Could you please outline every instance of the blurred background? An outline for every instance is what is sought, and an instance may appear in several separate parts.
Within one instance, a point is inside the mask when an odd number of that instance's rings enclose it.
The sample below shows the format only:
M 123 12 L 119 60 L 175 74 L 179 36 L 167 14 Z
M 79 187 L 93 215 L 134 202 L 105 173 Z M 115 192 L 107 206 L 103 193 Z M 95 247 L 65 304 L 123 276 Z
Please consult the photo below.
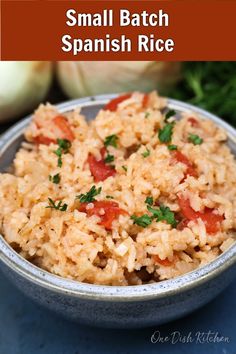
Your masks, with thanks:
M 114 93 L 136 91 L 146 92 L 157 89 L 160 94 L 188 102 L 201 107 L 221 117 L 235 126 L 236 122 L 236 62 L 151 62 L 147 61 L 137 62 L 79 62 L 75 61 L 71 62 L 0 62 L 0 131 L 3 131 L 15 122 L 31 112 L 42 102 L 58 103 L 69 99 L 106 93 Z

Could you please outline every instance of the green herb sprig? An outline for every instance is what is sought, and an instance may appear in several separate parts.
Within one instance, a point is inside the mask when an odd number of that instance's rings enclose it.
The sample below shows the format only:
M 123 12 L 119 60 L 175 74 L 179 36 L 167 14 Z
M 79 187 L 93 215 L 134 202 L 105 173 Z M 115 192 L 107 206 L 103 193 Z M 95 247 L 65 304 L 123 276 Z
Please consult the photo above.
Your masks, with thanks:
M 173 122 L 171 123 L 167 123 L 163 128 L 159 130 L 158 135 L 159 140 L 163 143 L 167 143 L 171 142 L 172 137 L 173 133 L 174 124 L 176 124 Z
M 109 136 L 108 135 L 105 139 L 104 144 L 107 148 L 107 146 L 112 146 L 116 148 L 117 148 L 118 138 L 118 136 L 114 134 Z
M 71 146 L 71 142 L 69 140 L 65 139 L 57 139 L 57 142 L 59 146 L 54 152 L 58 157 L 58 164 L 57 162 L 58 167 L 62 167 L 62 154 L 64 154 L 68 153 Z
M 148 211 L 152 214 L 151 216 L 147 214 L 145 214 L 139 217 L 135 215 L 132 215 L 131 218 L 135 224 L 144 228 L 148 227 L 152 222 L 153 220 L 160 221 L 165 221 L 173 227 L 177 227 L 177 221 L 175 218 L 175 213 L 171 211 L 169 207 L 163 206 L 163 205 L 158 208 L 154 208 L 152 207 L 153 203 L 153 198 L 151 197 L 147 197 L 145 201 L 146 202 Z
M 195 145 L 201 145 L 203 143 L 203 139 L 201 138 L 197 135 L 193 134 L 189 134 L 188 141 L 194 144 Z
M 152 208 L 151 206 L 147 206 L 148 211 L 152 213 L 153 215 L 153 219 L 156 219 L 156 221 L 166 221 L 166 222 L 174 227 L 176 227 L 177 223 L 174 212 L 171 211 L 170 208 L 162 205 L 160 208 Z
M 167 123 L 168 123 L 168 119 L 171 117 L 176 115 L 176 111 L 172 109 L 173 110 L 170 110 L 166 113 L 164 121 Z
M 97 190 L 95 186 L 92 186 L 90 190 L 85 194 L 81 194 L 78 196 L 76 196 L 76 199 L 80 199 L 78 200 L 82 203 L 88 203 L 92 202 L 96 200 L 95 197 L 96 196 L 100 194 L 102 189 L 102 187 L 99 187 Z
M 151 224 L 152 223 L 152 219 L 149 215 L 145 214 L 139 217 L 135 216 L 137 215 L 132 215 L 131 218 L 133 221 L 133 223 L 144 228 L 145 228 Z
M 114 155 L 112 155 L 108 153 L 104 160 L 105 163 L 110 163 L 114 161 Z
M 146 157 L 150 156 L 150 150 L 149 149 L 145 149 L 147 150 L 143 152 L 142 155 L 145 159 Z
M 171 145 L 173 144 L 167 146 L 167 147 L 170 151 L 177 150 L 177 145 Z
M 51 198 L 48 198 L 49 204 L 49 205 L 45 207 L 48 208 L 53 209 L 61 211 L 66 211 L 68 206 L 65 202 L 63 205 L 61 199 L 56 205 L 56 201 L 55 203 Z
M 58 173 L 53 176 L 49 175 L 49 181 L 53 182 L 55 184 L 59 184 L 61 179 L 60 174 Z
M 150 206 L 152 206 L 154 201 L 153 198 L 154 197 L 148 197 L 150 196 L 146 197 L 145 202 L 147 204 Z

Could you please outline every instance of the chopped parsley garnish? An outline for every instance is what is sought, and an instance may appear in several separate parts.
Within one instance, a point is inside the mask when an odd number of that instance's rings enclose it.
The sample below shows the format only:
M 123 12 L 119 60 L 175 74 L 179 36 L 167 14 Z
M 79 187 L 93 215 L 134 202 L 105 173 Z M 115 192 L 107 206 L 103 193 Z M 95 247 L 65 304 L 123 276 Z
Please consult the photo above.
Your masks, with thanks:
M 126 173 L 127 171 L 127 166 L 124 166 L 123 164 L 122 168 Z
M 49 204 L 50 205 L 45 208 L 49 208 L 61 211 L 66 211 L 67 209 L 67 207 L 68 205 L 64 203 L 62 206 L 62 201 L 60 200 L 56 205 L 56 201 L 55 203 L 51 198 L 48 198 Z
M 107 148 L 107 146 L 112 146 L 116 148 L 117 148 L 117 145 L 118 139 L 117 135 L 113 135 L 115 134 L 108 136 L 105 138 L 104 144 Z
M 169 123 L 164 126 L 162 130 L 161 128 L 158 133 L 159 140 L 163 143 L 169 143 L 171 140 L 173 132 L 174 125 L 174 121 L 173 123 Z
M 188 141 L 194 144 L 195 145 L 201 145 L 203 143 L 203 139 L 201 138 L 197 135 L 193 134 L 189 134 Z
M 168 145 L 168 148 L 170 151 L 177 150 L 177 145 Z
M 152 223 L 152 219 L 149 215 L 145 214 L 139 217 L 135 216 L 137 215 L 132 215 L 131 218 L 133 221 L 133 223 L 144 228 L 145 228 L 151 224 Z
M 154 205 L 153 204 L 153 197 L 146 197 L 145 203 L 149 205 L 150 206 Z
M 100 186 L 97 190 L 95 186 L 92 186 L 90 190 L 85 194 L 81 194 L 75 198 L 78 199 L 79 199 L 81 203 L 89 203 L 95 201 L 95 199 L 94 197 L 101 193 L 102 188 Z
M 142 156 L 145 158 L 149 156 L 150 154 L 150 150 L 148 149 L 146 149 L 146 151 L 142 153 Z
M 58 167 L 62 167 L 62 156 L 63 152 L 64 154 L 68 153 L 71 146 L 71 142 L 69 140 L 65 139 L 57 139 L 57 142 L 59 146 L 57 150 L 54 151 L 54 152 L 58 157 Z
M 109 199 L 114 199 L 114 197 L 110 195 L 107 195 L 106 198 Z
M 160 221 L 165 221 L 173 227 L 177 227 L 177 221 L 175 218 L 175 213 L 171 211 L 169 207 L 161 206 L 159 207 L 161 208 L 154 208 L 152 207 L 153 203 L 153 198 L 151 197 L 147 197 L 145 201 L 148 205 L 147 207 L 148 211 L 153 215 L 151 216 L 150 217 L 147 213 L 139 217 L 132 215 L 131 218 L 134 222 L 134 224 L 145 228 L 151 224 L 153 220 Z
M 148 211 L 152 213 L 153 215 L 152 219 L 156 219 L 156 221 L 166 221 L 166 222 L 174 227 L 177 225 L 177 221 L 176 221 L 174 212 L 171 211 L 169 207 L 162 206 L 159 207 L 161 208 L 155 209 L 150 206 L 147 206 Z
M 58 156 L 58 160 L 57 165 L 58 167 L 62 167 L 62 159 L 61 155 L 62 157 L 62 152 L 60 147 L 55 151 L 53 152 Z
M 49 180 L 55 184 L 59 184 L 61 179 L 60 174 L 58 173 L 53 176 L 49 175 Z
M 114 156 L 108 153 L 105 159 L 104 160 L 105 163 L 110 163 L 114 161 Z
M 69 140 L 65 139 L 57 139 L 57 142 L 59 146 L 63 151 L 63 153 L 68 153 L 69 150 L 71 146 L 71 142 Z
M 145 114 L 145 118 L 148 118 L 150 116 L 150 112 L 146 112 Z
M 175 115 L 176 115 L 176 111 L 174 110 L 170 110 L 166 113 L 164 121 L 167 123 L 169 118 Z

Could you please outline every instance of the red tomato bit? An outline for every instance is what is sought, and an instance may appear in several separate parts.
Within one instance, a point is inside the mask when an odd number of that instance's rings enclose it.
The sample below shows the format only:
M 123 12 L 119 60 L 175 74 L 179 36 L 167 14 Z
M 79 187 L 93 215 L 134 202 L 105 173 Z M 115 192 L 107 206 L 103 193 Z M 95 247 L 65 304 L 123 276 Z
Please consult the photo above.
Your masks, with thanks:
M 105 227 L 105 229 L 110 230 L 112 229 L 112 222 L 120 216 L 118 215 L 124 215 L 128 214 L 127 212 L 120 208 L 118 203 L 111 201 L 94 201 L 93 204 L 93 208 L 87 208 L 88 203 L 82 203 L 79 208 L 79 211 L 84 212 L 89 216 L 95 215 L 99 216 L 101 220 L 98 224 Z
M 39 135 L 35 137 L 34 140 L 35 143 L 38 144 L 51 145 L 49 144 L 54 143 L 55 145 L 56 141 L 57 140 L 41 135 Z
M 144 94 L 142 104 L 143 108 L 146 108 L 148 104 L 149 96 L 148 94 Z
M 180 151 L 176 150 L 178 151 L 173 151 L 172 153 L 175 160 L 182 163 L 186 165 L 187 168 L 185 174 L 185 178 L 189 175 L 195 177 L 197 177 L 197 173 L 194 167 L 194 166 L 190 160 L 183 154 Z
M 107 178 L 116 174 L 116 170 L 111 166 L 105 163 L 104 161 L 104 157 L 106 150 L 105 148 L 102 148 L 100 152 L 102 157 L 102 159 L 100 160 L 96 160 L 96 158 L 91 154 L 89 154 L 88 158 L 88 162 L 91 173 L 93 175 L 95 183 L 96 182 L 103 181 Z
M 155 255 L 154 257 L 153 255 L 154 262 L 158 263 L 163 266 L 169 267 L 170 266 L 174 264 L 177 259 L 177 258 L 175 255 L 174 257 L 172 261 L 171 261 L 167 258 L 166 258 L 163 260 L 158 257 L 160 256 Z
M 104 110 L 108 110 L 114 112 L 117 110 L 119 104 L 128 99 L 132 96 L 132 93 L 128 93 L 117 97 L 113 99 L 108 103 L 105 105 Z M 148 103 L 149 97 L 149 95 L 148 94 L 144 94 L 142 102 L 142 107 L 145 108 L 146 108 Z
M 55 136 L 55 138 L 54 139 L 43 135 L 41 134 L 35 137 L 34 140 L 35 143 L 38 144 L 50 145 L 50 143 L 57 143 L 57 139 L 66 139 L 72 142 L 73 141 L 75 137 L 73 132 L 68 121 L 65 116 L 59 115 L 53 118 L 51 122 L 48 123 L 50 130 L 51 131 L 52 131 Z M 36 124 L 40 129 L 42 127 Z
M 191 118 L 188 118 L 189 123 L 190 121 L 191 126 L 195 127 L 199 127 L 199 123 L 198 120 L 193 117 L 189 117 Z
M 67 119 L 63 116 L 60 115 L 53 118 L 53 122 L 57 127 L 60 131 L 61 136 L 58 138 L 65 139 L 66 139 L 70 141 L 73 141 L 75 137 L 74 138 L 74 134 Z
M 179 197 L 178 200 L 179 205 L 181 210 L 181 212 L 186 219 L 190 221 L 191 220 L 195 221 L 195 220 L 199 218 L 204 222 L 206 229 L 207 233 L 212 234 L 214 234 L 219 231 L 220 227 L 220 222 L 224 221 L 224 216 L 217 214 L 215 214 L 214 209 L 206 208 L 205 208 L 204 212 L 197 212 L 193 210 L 188 199 L 184 199 L 183 197 Z
M 128 93 L 117 97 L 113 99 L 105 105 L 104 110 L 108 110 L 113 112 L 117 110 L 119 104 L 124 101 L 130 98 L 133 95 L 130 93 Z

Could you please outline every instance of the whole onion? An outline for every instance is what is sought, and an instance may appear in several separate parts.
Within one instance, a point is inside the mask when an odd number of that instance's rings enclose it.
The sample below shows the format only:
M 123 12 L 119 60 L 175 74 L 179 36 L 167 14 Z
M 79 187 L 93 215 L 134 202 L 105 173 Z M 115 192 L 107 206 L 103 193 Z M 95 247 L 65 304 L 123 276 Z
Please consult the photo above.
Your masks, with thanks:
M 14 61 L 2 61 L 0 64 L 0 122 L 16 118 L 25 113 L 33 109 L 44 99 L 50 85 L 52 76 L 52 66 L 51 62 L 33 61 L 35 62 L 27 61 L 18 62 Z
M 65 62 L 62 61 L 57 63 L 57 75 L 61 86 L 63 90 L 69 97 L 73 98 L 98 94 L 126 92 L 138 90 L 139 91 L 145 92 L 158 89 L 162 92 L 174 85 L 180 76 L 180 63 L 175 62 L 137 61 L 90 62 L 79 61 Z

